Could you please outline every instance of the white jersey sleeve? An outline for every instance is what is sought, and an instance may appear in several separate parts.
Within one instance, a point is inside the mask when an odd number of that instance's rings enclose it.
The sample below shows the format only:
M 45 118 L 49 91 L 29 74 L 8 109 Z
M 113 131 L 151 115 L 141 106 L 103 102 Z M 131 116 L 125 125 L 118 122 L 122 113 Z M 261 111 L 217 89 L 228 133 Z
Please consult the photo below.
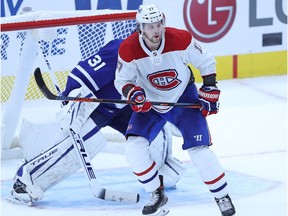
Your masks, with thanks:
M 194 39 L 192 39 L 191 44 L 187 47 L 186 52 L 185 61 L 186 63 L 190 63 L 200 70 L 201 77 L 202 76 L 206 76 L 212 74 L 216 74 L 216 62 L 214 56 L 205 49 L 200 46 Z
M 123 94 L 122 91 L 123 86 L 125 86 L 131 84 L 136 85 L 136 80 L 138 75 L 137 68 L 136 64 L 135 64 L 132 62 L 126 62 L 120 57 L 118 57 L 118 63 L 116 71 L 114 83 L 115 87 L 117 90 L 121 95 Z

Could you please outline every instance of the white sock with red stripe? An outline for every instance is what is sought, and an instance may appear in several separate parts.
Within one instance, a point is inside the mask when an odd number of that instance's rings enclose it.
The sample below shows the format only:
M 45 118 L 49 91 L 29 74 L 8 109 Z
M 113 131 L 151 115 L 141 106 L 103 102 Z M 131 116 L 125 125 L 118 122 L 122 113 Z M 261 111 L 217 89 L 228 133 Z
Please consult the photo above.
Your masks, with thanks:
M 197 146 L 199 147 L 195 147 L 188 150 L 189 155 L 193 163 L 198 170 L 202 178 L 202 179 L 214 197 L 219 198 L 220 198 L 228 194 L 227 188 L 227 184 L 225 174 L 223 169 L 218 159 L 208 146 Z
M 130 166 L 134 173 L 137 177 L 139 182 L 143 184 L 144 189 L 148 192 L 152 192 L 156 190 L 160 186 L 160 182 L 159 180 L 157 167 L 155 161 L 151 159 L 149 148 L 149 141 L 142 137 L 130 136 L 127 140 L 125 144 L 125 152 L 127 160 Z

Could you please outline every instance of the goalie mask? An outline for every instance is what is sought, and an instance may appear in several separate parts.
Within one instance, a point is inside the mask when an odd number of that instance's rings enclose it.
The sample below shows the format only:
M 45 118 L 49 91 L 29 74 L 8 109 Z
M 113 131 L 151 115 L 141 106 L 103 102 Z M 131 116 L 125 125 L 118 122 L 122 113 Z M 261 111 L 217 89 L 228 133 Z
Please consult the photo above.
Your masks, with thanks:
M 163 26 L 163 33 L 164 35 L 165 23 L 165 17 L 163 12 L 159 10 L 159 8 L 154 4 L 149 4 L 147 5 L 140 5 L 140 6 L 136 14 L 136 17 L 138 28 L 139 33 L 143 36 L 144 33 L 143 28 L 144 30 L 144 25 L 150 23 L 154 23 L 161 22 L 161 23 Z

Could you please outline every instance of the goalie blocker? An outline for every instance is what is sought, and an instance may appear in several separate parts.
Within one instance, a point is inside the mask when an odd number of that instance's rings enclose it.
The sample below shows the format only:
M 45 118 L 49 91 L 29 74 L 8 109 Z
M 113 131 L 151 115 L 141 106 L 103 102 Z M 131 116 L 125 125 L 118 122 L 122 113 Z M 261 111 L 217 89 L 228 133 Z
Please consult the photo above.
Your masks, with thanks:
M 67 131 L 61 130 L 58 134 L 55 141 L 55 145 L 36 157 L 23 163 L 19 168 L 14 178 L 14 184 L 12 189 L 10 198 L 7 199 L 12 203 L 31 205 L 36 201 L 41 200 L 44 196 L 45 192 L 71 175 L 81 168 L 76 151 L 74 151 L 73 145 Z M 172 156 L 171 143 L 172 145 L 172 134 L 170 125 L 168 123 L 150 145 L 149 150 L 158 167 L 160 168 L 159 172 L 164 176 L 164 183 L 165 187 L 174 187 L 181 177 L 185 170 L 183 163 Z M 91 158 L 95 157 L 101 150 L 105 146 L 106 142 L 105 138 L 91 118 L 88 118 L 87 122 L 83 126 L 80 133 L 83 137 L 89 132 L 94 129 L 98 129 L 98 132 L 84 142 L 85 147 Z M 106 199 L 112 198 L 115 199 L 115 195 L 119 197 L 121 195 L 126 196 L 125 192 L 117 192 L 117 194 L 106 194 Z M 127 199 L 122 200 L 127 201 Z

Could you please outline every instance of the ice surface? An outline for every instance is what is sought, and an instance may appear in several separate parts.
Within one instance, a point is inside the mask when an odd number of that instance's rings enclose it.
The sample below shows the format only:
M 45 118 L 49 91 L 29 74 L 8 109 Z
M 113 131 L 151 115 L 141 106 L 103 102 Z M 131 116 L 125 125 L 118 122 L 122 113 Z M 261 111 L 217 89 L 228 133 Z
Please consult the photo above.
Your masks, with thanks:
M 220 81 L 218 85 L 222 92 L 220 98 L 220 112 L 216 115 L 208 117 L 214 144 L 211 148 L 218 156 L 226 172 L 230 194 L 236 207 L 237 215 L 244 216 L 287 216 L 287 75 L 276 76 Z M 97 199 L 90 193 L 84 173 L 80 171 L 47 192 L 44 199 L 36 203 L 34 207 L 19 206 L 9 203 L 4 199 L 8 196 L 19 159 L 1 161 L 1 216 L 29 216 L 33 215 L 50 216 L 68 216 L 100 216 L 104 215 L 127 216 L 141 215 L 142 206 L 147 202 L 148 196 L 131 173 L 124 156 L 103 152 L 95 157 L 93 161 L 99 181 L 106 187 L 110 189 L 139 192 L 142 200 L 137 204 L 131 204 L 110 202 Z M 197 172 L 190 161 L 187 152 L 181 150 L 182 139 L 178 137 L 173 137 L 173 154 L 186 162 L 187 171 L 178 184 L 176 190 L 166 190 L 169 197 L 170 215 L 185 216 L 214 216 L 221 215 L 216 204 L 207 189 L 203 184 Z

